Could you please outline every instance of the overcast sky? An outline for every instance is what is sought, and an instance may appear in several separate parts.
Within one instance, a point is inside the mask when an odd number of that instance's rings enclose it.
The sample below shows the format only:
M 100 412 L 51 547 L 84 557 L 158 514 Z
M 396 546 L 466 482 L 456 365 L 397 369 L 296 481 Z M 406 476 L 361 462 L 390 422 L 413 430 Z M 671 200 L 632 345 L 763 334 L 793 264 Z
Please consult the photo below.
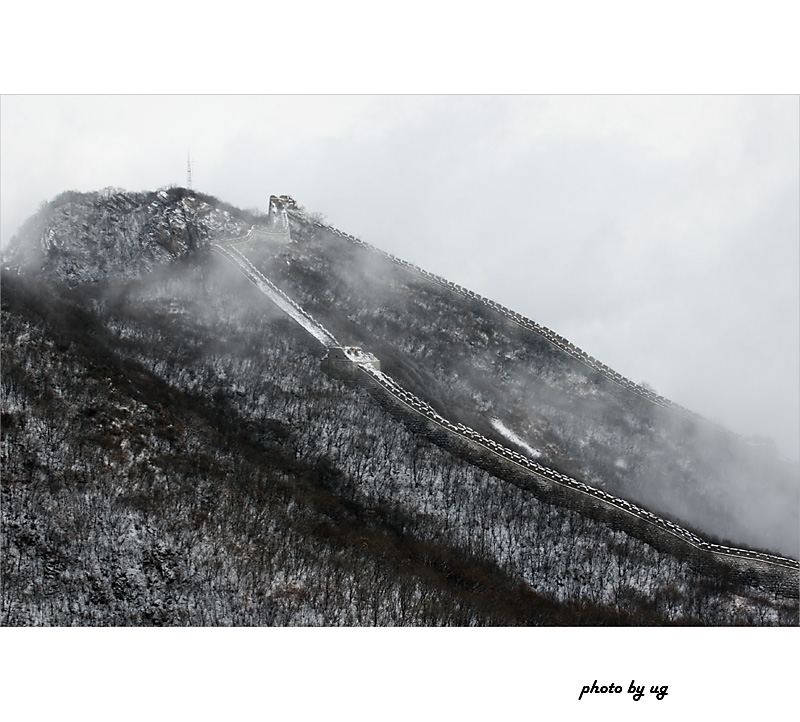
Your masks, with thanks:
M 268 195 L 288 193 L 309 210 L 323 213 L 332 225 L 484 294 L 552 328 L 625 375 L 743 434 L 773 437 L 785 457 L 797 460 L 800 419 L 799 143 L 800 103 L 795 96 L 211 96 L 3 96 L 0 102 L 0 168 L 3 247 L 39 203 L 66 189 L 94 190 L 112 185 L 136 191 L 186 183 L 187 152 L 192 152 L 194 187 L 241 207 L 266 207 Z

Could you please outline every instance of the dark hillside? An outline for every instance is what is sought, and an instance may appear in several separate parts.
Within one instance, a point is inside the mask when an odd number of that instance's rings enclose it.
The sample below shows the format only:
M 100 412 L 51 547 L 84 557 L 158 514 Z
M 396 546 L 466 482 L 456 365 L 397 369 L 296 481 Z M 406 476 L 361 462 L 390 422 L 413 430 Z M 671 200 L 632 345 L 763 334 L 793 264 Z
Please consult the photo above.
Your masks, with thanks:
M 323 347 L 208 245 L 225 230 L 219 225 L 190 249 L 178 225 L 164 242 L 177 250 L 162 263 L 128 265 L 119 251 L 134 241 L 124 232 L 118 245 L 100 252 L 105 232 L 77 220 L 108 213 L 107 198 L 70 198 L 70 219 L 49 220 L 49 207 L 28 224 L 35 248 L 58 227 L 70 266 L 34 258 L 23 239 L 2 278 L 2 623 L 6 625 L 539 625 L 634 624 L 796 625 L 798 601 L 717 571 L 705 572 L 606 523 L 541 501 L 528 491 L 444 451 L 400 422 L 363 388 L 322 373 Z M 609 432 L 596 431 L 598 464 L 610 458 L 602 443 L 644 426 L 641 434 L 696 433 L 692 420 L 679 417 L 669 426 L 644 399 L 625 391 L 475 299 L 467 299 L 369 251 L 298 222 L 294 243 L 272 242 L 268 232 L 247 253 L 344 343 L 359 343 L 380 356 L 386 372 L 439 410 L 501 440 L 511 429 L 553 464 L 576 470 L 593 457 L 564 430 L 593 428 L 579 417 L 611 407 Z M 234 219 L 229 232 L 238 234 L 247 222 L 241 211 L 175 192 L 176 205 L 205 202 Z M 123 229 L 141 212 L 140 198 L 116 200 Z M 552 424 L 525 393 L 530 387 L 553 408 L 565 407 Z M 157 235 L 140 229 L 137 244 L 149 248 Z M 571 407 L 569 387 L 584 388 Z M 85 250 L 91 260 L 82 272 L 78 259 Z
M 623 624 L 787 622 L 793 606 L 750 592 L 732 597 L 723 582 L 708 579 L 638 542 L 565 510 L 550 508 L 410 435 L 362 391 L 341 386 L 318 372 L 319 350 L 224 269 L 207 260 L 154 282 L 88 294 L 5 278 L 3 284 L 3 444 L 4 624 Z M 214 303 L 199 307 L 201 290 L 213 291 Z

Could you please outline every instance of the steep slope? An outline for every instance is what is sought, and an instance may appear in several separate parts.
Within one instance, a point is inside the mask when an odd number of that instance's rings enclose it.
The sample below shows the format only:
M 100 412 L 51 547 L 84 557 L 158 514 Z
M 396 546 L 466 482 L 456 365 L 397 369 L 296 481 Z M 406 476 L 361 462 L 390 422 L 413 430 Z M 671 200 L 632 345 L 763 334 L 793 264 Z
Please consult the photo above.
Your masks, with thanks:
M 667 624 L 796 624 L 797 602 L 726 576 L 723 569 L 709 574 L 620 530 L 565 508 L 541 502 L 534 495 L 445 452 L 400 423 L 360 387 L 344 385 L 319 371 L 324 346 L 268 299 L 219 254 L 205 252 L 209 239 L 226 237 L 209 230 L 204 242 L 170 255 L 170 265 L 121 271 L 124 281 L 95 262 L 89 283 L 77 283 L 75 272 L 65 276 L 72 290 L 56 280 L 63 266 L 47 265 L 42 283 L 33 273 L 3 274 L 2 458 L 3 462 L 3 624 Z M 393 273 L 398 267 L 369 252 L 370 263 L 346 264 L 346 254 L 360 249 L 314 237 L 313 225 L 294 215 L 294 241 L 288 245 L 263 234 L 250 247 L 237 245 L 342 342 L 363 342 L 397 378 L 442 411 L 473 421 L 486 433 L 498 433 L 494 418 L 521 434 L 520 426 L 500 411 L 487 415 L 468 390 L 451 394 L 446 382 L 453 377 L 435 345 L 428 349 L 415 327 L 429 324 Z M 367 291 L 382 278 L 383 288 L 401 289 L 394 306 L 383 300 L 346 314 L 329 286 Z M 382 304 L 388 319 L 402 300 L 409 342 L 385 334 L 374 344 L 359 313 L 377 328 Z M 327 287 L 312 275 L 326 248 L 333 255 Z M 240 235 L 250 219 L 231 208 L 231 235 Z M 72 229 L 74 244 L 92 250 L 97 238 Z M 422 282 L 419 289 L 426 304 L 437 295 Z M 487 353 L 476 336 L 477 359 Z
M 576 349 L 560 348 L 542 332 L 533 331 L 519 319 L 468 292 L 449 287 L 401 262 L 294 213 L 293 245 L 278 248 L 256 243 L 239 247 L 263 272 L 339 338 L 374 352 L 391 375 L 451 420 L 463 423 L 500 442 L 508 443 L 509 432 L 524 443 L 517 449 L 586 483 L 642 505 L 658 513 L 735 544 L 755 546 L 796 557 L 800 541 L 800 473 L 797 468 L 717 426 L 615 376 L 598 364 L 593 368 Z
M 550 624 L 618 620 L 615 610 L 587 604 L 573 611 L 529 591 L 495 565 L 440 542 L 400 531 L 407 523 L 401 510 L 379 517 L 331 490 L 341 473 L 334 454 L 321 454 L 313 447 L 327 427 L 343 450 L 361 430 L 332 425 L 340 390 L 330 393 L 303 338 L 278 315 L 254 310 L 210 326 L 225 337 L 209 344 L 208 326 L 215 313 L 197 313 L 200 290 L 189 283 L 190 297 L 178 292 L 186 277 L 167 283 L 170 295 L 154 305 L 153 288 L 145 289 L 153 314 L 137 312 L 143 288 L 128 291 L 107 317 L 86 310 L 92 300 L 7 277 L 3 284 L 3 624 L 237 624 Z M 252 325 L 272 342 L 266 348 L 253 344 Z M 236 405 L 245 401 L 258 404 L 250 414 L 237 413 Z M 263 389 L 263 368 L 271 368 L 273 382 Z M 239 288 L 227 301 L 240 302 Z M 199 383 L 208 393 L 190 393 Z M 301 421 L 311 412 L 314 426 Z M 232 386 L 228 373 L 241 379 Z M 381 416 L 370 420 L 381 429 Z

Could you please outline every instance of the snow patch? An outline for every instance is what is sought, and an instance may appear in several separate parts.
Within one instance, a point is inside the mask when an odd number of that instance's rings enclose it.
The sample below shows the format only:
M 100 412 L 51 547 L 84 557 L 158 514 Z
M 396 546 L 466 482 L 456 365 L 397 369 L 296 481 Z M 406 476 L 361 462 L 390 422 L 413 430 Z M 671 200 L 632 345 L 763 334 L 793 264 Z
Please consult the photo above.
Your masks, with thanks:
M 531 458 L 538 458 L 542 456 L 541 452 L 529 445 L 514 432 L 507 427 L 497 418 L 491 418 L 490 420 L 493 427 L 505 438 L 524 450 L 528 453 Z

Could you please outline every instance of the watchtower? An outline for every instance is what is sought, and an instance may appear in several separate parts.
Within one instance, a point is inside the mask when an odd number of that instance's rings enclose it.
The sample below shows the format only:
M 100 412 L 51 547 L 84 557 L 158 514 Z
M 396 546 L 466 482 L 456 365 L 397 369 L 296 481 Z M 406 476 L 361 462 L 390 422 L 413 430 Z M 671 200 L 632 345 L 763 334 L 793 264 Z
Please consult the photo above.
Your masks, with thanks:
M 380 362 L 377 357 L 357 346 L 345 346 L 341 347 L 328 347 L 326 355 L 322 360 L 322 369 L 339 376 L 351 377 L 356 374 L 358 367 L 369 367 L 380 372 Z

